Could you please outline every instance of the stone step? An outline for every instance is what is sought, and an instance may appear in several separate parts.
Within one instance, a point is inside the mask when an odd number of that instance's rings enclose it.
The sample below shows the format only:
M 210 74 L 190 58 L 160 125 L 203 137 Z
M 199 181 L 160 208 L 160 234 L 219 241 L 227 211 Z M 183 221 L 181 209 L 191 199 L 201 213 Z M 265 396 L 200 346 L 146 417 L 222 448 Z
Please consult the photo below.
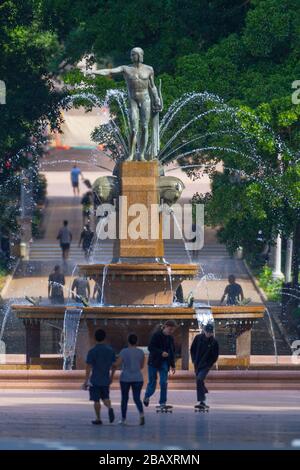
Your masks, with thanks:
M 209 390 L 300 390 L 300 370 L 220 370 L 210 372 L 207 381 L 207 386 Z M 75 371 L 49 370 L 27 370 L 0 370 L 0 389 L 16 388 L 61 390 L 66 389 L 79 389 L 84 379 L 84 371 L 79 370 Z M 170 389 L 176 390 L 195 390 L 195 380 L 194 373 L 190 371 L 184 371 L 178 370 L 175 376 L 171 376 L 169 382 Z M 116 377 L 111 389 L 119 389 L 118 377 Z
M 61 257 L 61 249 L 57 244 L 45 243 L 34 243 L 30 248 L 30 260 L 59 260 Z M 231 259 L 225 247 L 221 245 L 209 245 L 198 252 L 197 255 L 202 262 L 219 261 L 223 261 Z M 182 261 L 187 262 L 188 256 L 183 243 L 176 243 L 165 243 L 165 257 L 170 261 Z M 97 260 L 97 262 L 106 262 L 110 260 L 112 256 L 113 246 L 113 242 L 104 242 L 93 250 L 94 256 Z M 84 256 L 81 248 L 77 246 L 71 245 L 70 252 L 70 259 L 74 259 L 81 262 L 84 261 Z

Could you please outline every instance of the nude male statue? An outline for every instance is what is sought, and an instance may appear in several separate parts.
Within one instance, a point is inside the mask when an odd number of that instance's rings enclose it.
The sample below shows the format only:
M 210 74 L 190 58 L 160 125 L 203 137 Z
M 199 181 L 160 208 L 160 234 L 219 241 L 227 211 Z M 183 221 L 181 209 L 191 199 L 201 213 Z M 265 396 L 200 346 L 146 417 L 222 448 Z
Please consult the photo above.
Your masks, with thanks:
M 149 123 L 151 115 L 151 111 L 154 113 L 159 113 L 163 107 L 154 80 L 154 72 L 152 67 L 147 65 L 143 64 L 144 52 L 141 48 L 136 47 L 131 50 L 131 55 L 132 65 L 124 65 L 110 69 L 105 69 L 88 72 L 86 74 L 107 76 L 122 73 L 127 85 L 130 103 L 130 112 L 131 132 L 130 147 L 128 160 L 134 160 L 136 157 L 137 139 L 139 128 L 139 121 L 141 121 L 141 133 L 139 145 L 140 160 L 145 160 L 145 154 L 147 147 L 149 132 Z

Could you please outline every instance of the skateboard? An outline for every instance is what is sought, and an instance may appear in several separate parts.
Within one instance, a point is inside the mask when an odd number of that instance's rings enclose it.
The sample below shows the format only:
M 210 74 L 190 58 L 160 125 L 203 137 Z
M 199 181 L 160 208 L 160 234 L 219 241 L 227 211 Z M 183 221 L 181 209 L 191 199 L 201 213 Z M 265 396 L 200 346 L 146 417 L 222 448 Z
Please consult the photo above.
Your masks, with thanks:
M 156 408 L 156 413 L 172 413 L 173 411 L 173 406 L 169 405 L 165 405 L 161 406 L 162 405 L 157 405 Z
M 194 407 L 194 411 L 197 412 L 202 413 L 209 412 L 209 408 L 206 404 L 206 406 L 196 405 Z

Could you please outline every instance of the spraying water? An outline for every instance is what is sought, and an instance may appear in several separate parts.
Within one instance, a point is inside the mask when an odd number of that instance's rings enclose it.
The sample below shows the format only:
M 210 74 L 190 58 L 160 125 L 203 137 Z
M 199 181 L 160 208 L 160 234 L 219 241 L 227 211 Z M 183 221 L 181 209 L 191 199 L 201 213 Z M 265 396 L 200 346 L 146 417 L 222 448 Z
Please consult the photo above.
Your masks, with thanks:
M 82 316 L 82 309 L 70 308 L 65 310 L 63 329 L 63 340 L 62 344 L 63 364 L 63 370 L 72 370 L 75 355 L 76 343 L 79 329 L 81 314 Z
M 110 265 L 105 265 L 103 270 L 102 277 L 101 297 L 100 304 L 102 306 L 104 305 L 104 301 L 105 299 L 104 295 L 105 283 L 109 266 Z
M 276 340 L 273 326 L 273 322 L 269 311 L 266 307 L 266 310 L 269 322 L 271 335 L 273 342 L 274 347 L 274 351 L 276 366 L 278 363 L 278 356 Z

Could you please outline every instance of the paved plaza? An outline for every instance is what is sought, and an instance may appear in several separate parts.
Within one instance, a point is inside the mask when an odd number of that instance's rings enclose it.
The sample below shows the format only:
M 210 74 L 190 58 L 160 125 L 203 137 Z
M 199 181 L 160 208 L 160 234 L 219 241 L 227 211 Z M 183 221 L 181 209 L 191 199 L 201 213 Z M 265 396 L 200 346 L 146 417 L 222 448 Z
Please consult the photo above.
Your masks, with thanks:
M 83 391 L 44 391 L 0 390 L 0 449 L 10 448 L 45 449 L 97 449 L 101 450 L 120 449 L 260 449 L 300 449 L 300 391 L 214 391 L 209 394 L 210 413 L 200 414 L 194 412 L 195 393 L 191 391 L 170 391 L 169 402 L 175 406 L 173 414 L 156 414 L 154 407 L 157 401 L 157 394 L 153 399 L 152 403 L 146 411 L 146 425 L 142 427 L 138 425 L 138 416 L 132 403 L 129 407 L 128 426 L 119 426 L 119 404 L 120 396 L 118 391 L 112 391 L 112 399 L 116 414 L 116 424 L 108 424 L 106 409 L 103 413 L 104 426 L 94 426 L 90 423 L 93 416 L 92 404 L 88 402 L 88 394 Z

